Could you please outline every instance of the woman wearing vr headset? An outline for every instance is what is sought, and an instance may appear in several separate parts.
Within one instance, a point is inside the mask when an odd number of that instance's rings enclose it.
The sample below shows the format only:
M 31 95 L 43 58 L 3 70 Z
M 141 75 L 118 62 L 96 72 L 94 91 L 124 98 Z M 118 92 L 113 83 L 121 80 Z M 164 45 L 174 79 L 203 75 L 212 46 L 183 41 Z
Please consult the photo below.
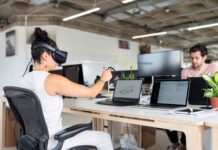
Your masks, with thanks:
M 62 130 L 62 122 L 61 114 L 63 107 L 63 102 L 62 95 L 66 96 L 75 97 L 79 97 L 94 98 L 102 89 L 106 81 L 110 80 L 112 76 L 109 69 L 103 71 L 99 81 L 91 87 L 86 87 L 73 82 L 62 76 L 48 73 L 48 71 L 55 69 L 58 63 L 60 64 L 66 62 L 67 52 L 62 51 L 58 50 L 57 46 L 55 42 L 49 38 L 47 32 L 40 29 L 41 28 L 36 28 L 34 33 L 35 39 L 32 44 L 32 58 L 34 61 L 34 71 L 29 73 L 24 76 L 21 82 L 21 86 L 25 88 L 29 89 L 36 93 L 39 98 L 41 103 L 44 116 L 47 126 L 49 132 L 49 136 L 48 149 L 51 149 L 56 146 L 57 142 L 53 138 L 54 134 L 61 130 Z M 67 149 L 74 146 L 83 145 L 92 145 L 96 146 L 100 150 L 113 150 L 111 139 L 109 134 L 104 132 L 98 131 L 84 131 L 65 141 L 62 149 Z

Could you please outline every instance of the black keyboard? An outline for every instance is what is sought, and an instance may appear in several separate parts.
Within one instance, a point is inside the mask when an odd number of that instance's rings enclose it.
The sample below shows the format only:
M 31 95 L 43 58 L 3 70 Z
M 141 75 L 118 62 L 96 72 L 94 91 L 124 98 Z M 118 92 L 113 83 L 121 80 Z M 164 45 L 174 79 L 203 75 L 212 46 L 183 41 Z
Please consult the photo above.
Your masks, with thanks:
M 108 100 L 102 100 L 95 103 L 99 104 L 106 105 L 121 106 L 125 106 L 134 105 L 138 105 L 136 103 L 122 102 L 115 102 L 110 99 L 106 99 Z
M 107 98 L 107 97 L 100 94 L 99 94 L 94 98 Z
M 179 108 L 179 106 L 173 106 L 159 105 L 142 105 L 142 107 L 152 108 L 165 109 L 172 109 Z

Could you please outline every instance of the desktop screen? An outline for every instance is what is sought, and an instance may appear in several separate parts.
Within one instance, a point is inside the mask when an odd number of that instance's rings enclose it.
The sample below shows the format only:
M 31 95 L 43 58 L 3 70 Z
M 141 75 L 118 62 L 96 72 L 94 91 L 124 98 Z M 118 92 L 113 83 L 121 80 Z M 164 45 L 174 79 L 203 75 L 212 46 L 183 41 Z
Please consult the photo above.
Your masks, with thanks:
M 111 78 L 110 83 L 114 83 L 117 81 L 115 80 L 122 79 L 122 80 L 129 79 L 138 79 L 138 71 L 136 70 L 120 70 L 118 71 L 113 71 L 112 74 L 112 80 Z M 133 76 L 130 75 L 132 72 Z
M 88 85 L 90 85 L 94 84 L 95 80 L 97 76 L 101 76 L 104 69 L 104 68 L 108 68 L 108 64 L 100 62 L 83 62 L 82 65 L 83 72 L 84 82 Z
M 61 69 L 56 69 L 58 70 L 53 70 L 49 71 L 49 73 L 56 74 L 63 76 L 63 70 Z
M 153 76 L 167 76 L 180 75 L 181 71 L 181 52 L 179 51 L 165 51 L 163 52 L 157 52 L 153 53 L 143 54 L 138 55 L 138 73 L 140 77 Z
M 75 65 L 71 65 L 63 66 L 63 75 L 67 78 L 72 81 L 80 84 L 84 84 L 83 73 L 82 64 L 73 64 Z

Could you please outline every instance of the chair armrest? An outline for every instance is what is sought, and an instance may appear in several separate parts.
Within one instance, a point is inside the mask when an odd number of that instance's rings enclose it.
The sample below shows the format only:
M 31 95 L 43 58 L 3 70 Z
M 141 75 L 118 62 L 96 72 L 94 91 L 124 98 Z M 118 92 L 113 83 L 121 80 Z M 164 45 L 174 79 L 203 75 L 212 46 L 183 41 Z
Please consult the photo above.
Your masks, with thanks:
M 80 124 L 72 126 L 63 130 L 58 132 L 58 133 L 55 134 L 54 139 L 62 142 L 67 139 L 72 137 L 83 131 L 87 130 L 91 130 L 92 129 L 92 125 L 91 123 L 89 124 Z
M 46 135 L 44 135 L 40 137 L 39 142 L 39 150 L 43 150 L 47 149 L 48 143 L 48 139 L 50 138 Z

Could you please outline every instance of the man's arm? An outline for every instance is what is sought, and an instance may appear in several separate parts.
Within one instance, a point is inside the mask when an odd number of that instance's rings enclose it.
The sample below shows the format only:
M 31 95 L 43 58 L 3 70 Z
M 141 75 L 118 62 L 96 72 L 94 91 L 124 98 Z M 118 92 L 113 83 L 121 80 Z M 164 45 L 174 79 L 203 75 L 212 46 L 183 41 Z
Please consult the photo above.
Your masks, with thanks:
M 213 68 L 214 66 L 213 73 L 214 74 L 216 72 L 218 72 L 218 64 L 217 63 L 213 63 Z
M 187 79 L 186 71 L 185 67 L 183 70 L 182 68 L 181 75 L 181 79 Z

